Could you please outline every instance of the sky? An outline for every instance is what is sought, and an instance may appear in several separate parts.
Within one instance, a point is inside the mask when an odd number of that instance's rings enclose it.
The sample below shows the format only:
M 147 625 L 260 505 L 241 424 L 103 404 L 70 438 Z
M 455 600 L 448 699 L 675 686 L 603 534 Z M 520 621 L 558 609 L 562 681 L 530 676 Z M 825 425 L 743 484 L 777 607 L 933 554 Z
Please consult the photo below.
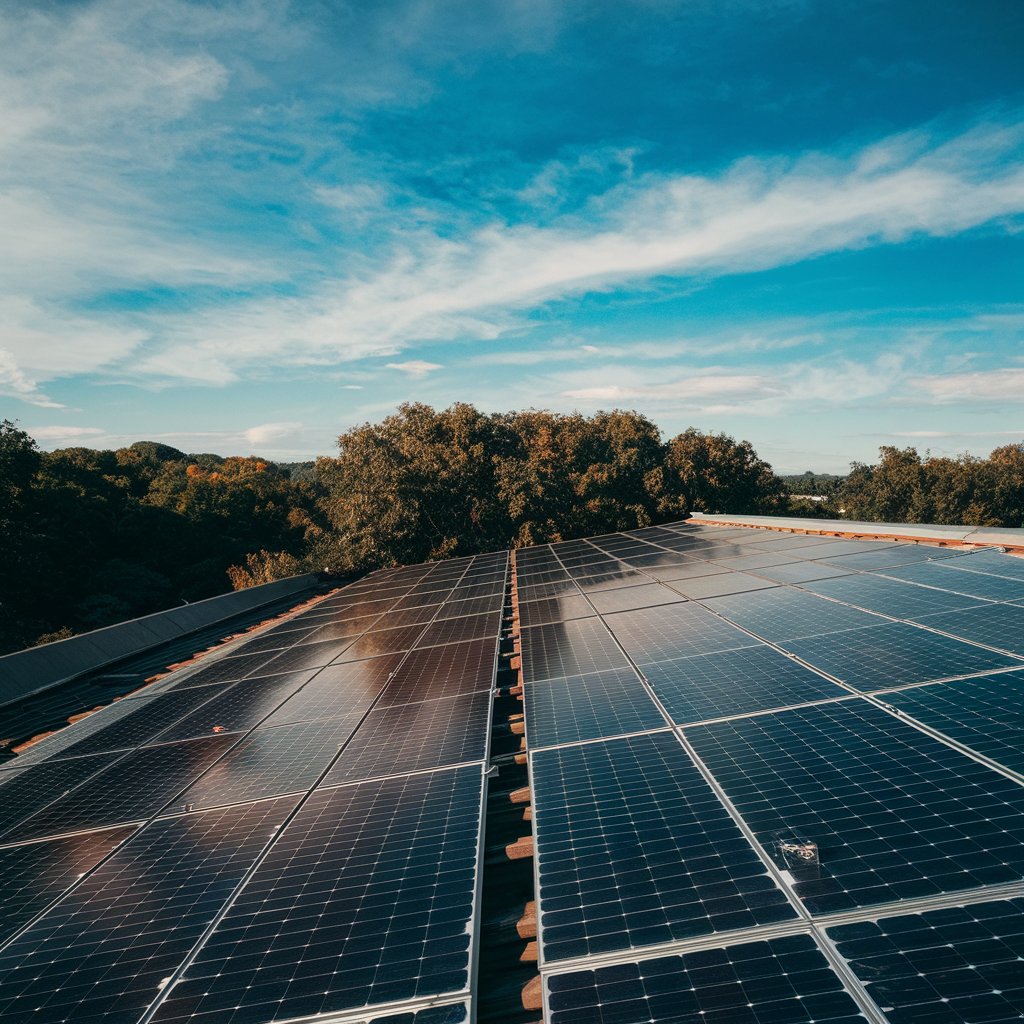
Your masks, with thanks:
M 389 415 L 401 402 L 471 402 L 484 411 L 637 409 L 670 436 L 691 426 L 748 440 L 780 472 L 842 472 L 889 444 L 955 456 L 1024 440 L 1024 5 L 1017 0 L 823 0 L 358 0 L 352 3 L 273 0 L 25 0 L 0 6 L 0 416 L 15 420 L 45 447 L 116 447 L 147 438 L 188 450 L 300 460 L 333 453 L 342 430 Z

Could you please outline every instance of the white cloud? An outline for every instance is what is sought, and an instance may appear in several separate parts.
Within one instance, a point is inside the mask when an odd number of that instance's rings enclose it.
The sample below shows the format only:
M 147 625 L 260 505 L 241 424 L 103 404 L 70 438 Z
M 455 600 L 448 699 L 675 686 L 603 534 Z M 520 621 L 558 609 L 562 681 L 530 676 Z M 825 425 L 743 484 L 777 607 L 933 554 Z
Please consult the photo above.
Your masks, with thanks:
M 593 400 L 621 402 L 643 399 L 659 401 L 694 400 L 704 401 L 710 398 L 727 398 L 753 400 L 778 396 L 781 392 L 778 384 L 765 377 L 749 375 L 712 374 L 691 376 L 664 383 L 632 384 L 609 384 L 567 390 L 562 393 L 566 397 Z M 607 374 L 611 377 L 618 375 L 613 371 Z
M 61 425 L 28 426 L 25 431 L 37 441 L 55 443 L 65 443 L 86 440 L 93 440 L 108 433 L 102 428 Z
M 942 375 L 928 375 L 914 378 L 912 384 L 935 400 L 941 402 L 955 402 L 967 400 L 980 401 L 1007 401 L 1019 404 L 1024 400 L 1024 368 L 1007 367 L 994 370 Z
M 54 401 L 42 392 L 36 383 L 23 372 L 17 364 L 12 353 L 0 348 L 0 394 L 19 399 L 31 405 L 48 408 L 64 408 L 61 404 Z
M 399 363 L 390 363 L 386 364 L 388 368 L 398 370 L 406 374 L 412 378 L 424 378 L 431 372 L 442 368 L 442 365 L 421 360 L 412 360 Z
M 289 440 L 295 440 L 302 432 L 304 425 L 300 422 L 279 422 L 262 424 L 247 429 L 242 433 L 245 440 L 254 445 L 264 445 Z

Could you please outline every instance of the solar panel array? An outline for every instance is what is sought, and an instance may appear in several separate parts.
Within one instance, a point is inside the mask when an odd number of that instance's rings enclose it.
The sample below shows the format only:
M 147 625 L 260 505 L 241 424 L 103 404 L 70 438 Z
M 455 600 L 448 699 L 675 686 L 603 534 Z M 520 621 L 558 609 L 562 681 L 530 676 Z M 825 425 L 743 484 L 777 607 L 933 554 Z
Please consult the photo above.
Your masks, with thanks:
M 910 543 L 850 540 L 716 526 L 679 524 L 519 550 L 515 560 L 527 737 L 534 806 L 539 951 L 547 1024 L 787 1024 L 804 1021 L 942 1024 L 1021 1021 L 1024 1010 L 1024 562 L 995 550 L 965 551 Z
M 85 718 L 0 767 L 0 866 L 5 886 L 0 917 L 0 1019 L 6 1022 L 261 1022 L 314 1017 L 397 1024 L 458 1024 L 472 1019 L 486 779 L 493 695 L 508 571 L 506 552 L 377 572 L 264 631 Z

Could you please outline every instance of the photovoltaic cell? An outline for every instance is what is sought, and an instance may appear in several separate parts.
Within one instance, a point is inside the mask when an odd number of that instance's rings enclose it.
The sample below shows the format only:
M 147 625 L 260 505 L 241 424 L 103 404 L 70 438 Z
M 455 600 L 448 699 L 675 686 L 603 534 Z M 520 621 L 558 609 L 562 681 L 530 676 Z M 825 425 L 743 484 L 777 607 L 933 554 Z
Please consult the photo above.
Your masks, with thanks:
M 970 571 L 982 572 L 1024 581 L 1024 562 L 1020 558 L 1009 555 L 993 548 L 971 552 L 969 556 L 965 556 L 952 563 L 959 569 Z
M 687 729 L 691 743 L 768 852 L 797 876 L 795 890 L 811 912 L 817 914 L 1016 881 L 1024 877 L 1024 787 L 870 705 L 860 701 L 822 705 Z M 821 865 L 794 869 L 781 854 L 779 843 L 787 841 L 816 842 Z
M 592 616 L 596 613 L 586 599 L 578 594 L 544 600 L 520 602 L 518 606 L 521 624 L 526 627 Z
M 726 558 L 719 558 L 715 560 L 720 564 L 736 570 L 750 570 L 797 562 L 801 558 L 798 554 L 774 549 L 764 550 L 764 545 L 758 545 L 757 550 L 752 553 Z
M 469 1007 L 466 1001 L 444 1006 L 431 1006 L 421 1010 L 392 1013 L 380 1016 L 374 1016 L 367 1020 L 367 1024 L 466 1024 L 470 1019 Z
M 619 641 L 637 663 L 642 664 L 756 645 L 760 641 L 695 604 L 687 602 L 678 604 L 609 615 L 605 620 Z
M 766 941 L 752 942 L 553 976 L 548 981 L 549 1024 L 778 1024 L 866 1024 L 856 1004 L 810 936 L 798 935 Z
M 1017 659 L 904 623 L 889 623 L 884 625 L 842 631 L 822 636 L 782 641 L 780 645 L 806 662 L 862 691 L 869 692 L 878 689 L 1017 666 L 1022 663 Z
M 861 570 L 880 569 L 934 560 L 949 557 L 953 554 L 931 545 L 908 544 L 884 548 L 876 552 L 865 552 L 842 555 L 827 559 L 835 564 Z
M 405 655 L 398 653 L 367 660 L 326 667 L 267 719 L 264 728 L 298 722 L 343 717 L 367 710 L 375 697 L 386 684 Z
M 504 593 L 499 593 L 491 596 L 466 599 L 451 600 L 442 605 L 438 615 L 438 620 L 481 614 L 500 612 L 504 604 Z
M 258 729 L 239 743 L 233 750 L 181 796 L 179 803 L 199 808 L 261 799 L 310 789 L 325 770 L 357 727 L 364 713 L 360 710 L 321 722 L 308 722 Z
M 820 562 L 808 561 L 801 561 L 756 570 L 757 575 L 781 583 L 800 584 L 821 579 L 845 577 L 851 575 L 850 570 L 843 569 Z
M 525 682 L 583 674 L 617 668 L 629 668 L 629 663 L 602 622 L 596 617 L 534 627 L 522 630 L 522 675 Z
M 422 637 L 417 643 L 417 647 L 429 647 L 491 637 L 497 639 L 501 626 L 501 612 L 492 612 L 487 614 L 437 620 L 427 627 Z
M 618 570 L 576 580 L 576 584 L 586 594 L 595 594 L 603 591 L 630 588 L 642 584 L 649 584 L 651 577 L 647 574 L 629 570 Z M 519 598 L 523 600 L 523 593 L 521 589 Z
M 979 598 L 984 598 L 995 601 L 1008 601 L 1019 600 L 1023 595 L 1021 581 L 998 576 L 960 570 L 949 563 L 956 560 L 934 562 L 883 570 L 887 576 L 931 586 Z
M 491 689 L 495 678 L 498 645 L 495 638 L 414 650 L 402 664 L 380 698 L 379 706 L 384 707 Z
M 177 969 L 295 802 L 287 800 L 158 820 L 117 850 L 105 863 L 0 953 L 0 1016 L 6 1024 L 64 1024 L 69 1021 L 111 1024 L 135 1024 L 159 993 L 161 983 Z
M 592 594 L 590 599 L 597 610 L 603 614 L 649 607 L 664 604 L 678 603 L 684 600 L 679 594 L 665 586 L 657 584 L 645 584 L 645 585 L 600 591 Z
M 674 721 L 681 724 L 766 710 L 848 695 L 846 691 L 773 649 L 761 646 L 661 662 L 643 666 L 644 675 Z
M 916 585 L 871 574 L 860 574 L 809 583 L 805 586 L 809 591 L 902 619 L 915 619 L 922 615 L 981 606 L 983 602 L 967 596 Z
M 245 731 L 256 726 L 296 691 L 309 677 L 309 672 L 247 680 L 234 684 L 152 739 L 151 743 L 162 743 L 222 733 Z
M 777 586 L 773 582 L 751 574 L 735 571 L 698 578 L 668 580 L 668 585 L 690 599 L 701 599 L 717 597 L 722 595 L 743 593 L 769 589 Z
M 415 644 L 425 628 L 421 623 L 397 628 L 376 631 L 365 634 L 350 647 L 337 659 L 338 663 L 349 662 L 391 653 L 407 651 Z
M 322 785 L 327 786 L 484 760 L 487 750 L 490 721 L 491 695 L 487 690 L 474 693 L 388 708 L 376 709 L 369 714 L 349 743 L 337 764 L 331 769 Z
M 882 624 L 887 621 L 872 614 L 789 588 L 780 588 L 775 590 L 716 598 L 706 601 L 708 607 L 767 640 L 775 642 Z
M 914 688 L 885 695 L 886 703 L 1014 771 L 1024 774 L 1024 674 L 1017 672 L 1006 673 Z
M 3 880 L 3 900 L 0 906 L 0 943 L 5 941 L 44 909 L 84 873 L 92 869 L 120 843 L 136 830 L 131 826 L 82 834 L 44 842 L 27 844 L 0 849 L 0 876 Z
M 525 713 L 529 746 L 535 748 L 661 728 L 667 724 L 634 670 L 628 668 L 586 675 L 526 684 L 524 695 Z
M 249 655 L 270 651 L 278 651 L 286 648 L 310 636 L 317 628 L 314 624 L 308 623 L 299 628 L 292 629 L 285 631 L 275 629 L 264 632 L 248 640 L 238 649 L 238 653 Z
M 917 620 L 923 625 L 972 641 L 1024 656 L 1024 607 L 1005 604 L 990 604 L 961 611 L 919 616 Z
M 545 963 L 789 919 L 796 913 L 672 733 L 654 734 L 540 751 L 531 756 L 538 866 L 541 951 Z
M 122 756 L 121 754 L 98 754 L 91 756 L 66 760 L 52 760 L 20 770 L 11 770 L 0 773 L 0 835 L 6 843 L 8 833 L 21 822 L 84 783 Z
M 964 1024 L 968 1022 L 1007 1024 L 1024 1019 L 1024 898 L 929 911 L 921 914 L 890 917 L 833 928 L 828 933 L 840 953 L 893 1024 Z
M 110 825 L 147 819 L 157 813 L 172 798 L 191 783 L 237 740 L 238 736 L 215 736 L 181 743 L 141 748 L 126 754 L 73 790 L 42 809 L 5 835 L 5 841 L 19 841 L 100 828 Z
M 482 791 L 482 768 L 468 767 L 326 789 L 313 794 L 284 831 L 157 1012 L 154 1020 L 254 1024 L 309 1015 L 333 1013 L 381 1003 L 466 991 L 470 983 L 471 937 Z

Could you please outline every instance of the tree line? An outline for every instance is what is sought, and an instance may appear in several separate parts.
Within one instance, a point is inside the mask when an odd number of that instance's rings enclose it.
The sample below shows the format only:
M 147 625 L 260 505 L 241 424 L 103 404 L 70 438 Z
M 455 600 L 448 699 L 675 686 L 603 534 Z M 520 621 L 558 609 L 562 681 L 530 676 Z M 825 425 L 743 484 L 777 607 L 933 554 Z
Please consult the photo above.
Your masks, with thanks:
M 606 533 L 684 518 L 690 512 L 798 514 L 884 520 L 1024 526 L 1024 444 L 999 448 L 988 459 L 920 457 L 914 449 L 882 448 L 877 466 L 855 464 L 848 478 L 828 478 L 828 501 L 802 507 L 791 494 L 810 493 L 780 479 L 748 442 L 691 428 L 669 439 L 645 416 L 625 411 L 565 415 L 535 410 L 489 414 L 461 402 L 444 410 L 408 403 L 380 422 L 363 424 L 341 434 L 337 456 L 285 467 L 259 458 L 193 454 L 145 440 L 111 452 L 76 447 L 43 453 L 29 435 L 7 420 L 0 430 L 0 653 L 218 594 L 312 569 L 354 574 L 382 567 Z

